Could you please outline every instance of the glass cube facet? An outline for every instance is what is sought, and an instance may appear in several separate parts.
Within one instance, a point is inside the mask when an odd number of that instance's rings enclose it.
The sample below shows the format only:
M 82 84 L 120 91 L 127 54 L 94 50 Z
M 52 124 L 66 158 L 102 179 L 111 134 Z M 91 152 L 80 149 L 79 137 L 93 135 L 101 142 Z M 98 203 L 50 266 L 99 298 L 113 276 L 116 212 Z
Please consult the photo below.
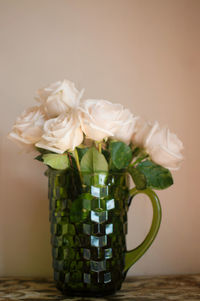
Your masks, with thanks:
M 106 221 L 108 218 L 108 212 L 106 211 L 93 211 L 92 209 L 91 214 L 91 220 L 98 223 L 102 223 Z
M 107 245 L 107 237 L 106 235 L 98 237 L 91 235 L 91 245 L 97 247 L 102 247 Z

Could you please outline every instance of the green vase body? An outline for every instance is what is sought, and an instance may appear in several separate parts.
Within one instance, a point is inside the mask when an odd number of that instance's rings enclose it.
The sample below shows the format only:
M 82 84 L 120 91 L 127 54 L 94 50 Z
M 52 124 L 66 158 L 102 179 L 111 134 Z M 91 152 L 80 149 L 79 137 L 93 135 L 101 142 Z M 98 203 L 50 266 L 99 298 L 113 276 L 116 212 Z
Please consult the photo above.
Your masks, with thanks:
M 59 171 L 48 169 L 49 187 L 51 236 L 54 277 L 57 288 L 61 290 L 65 295 L 84 296 L 102 296 L 114 293 L 115 291 L 119 290 L 129 268 L 141 257 L 151 244 L 156 235 L 159 228 L 161 216 L 161 211 L 158 198 L 153 191 L 149 190 L 138 191 L 135 189 L 129 192 L 129 178 L 127 173 L 110 173 L 82 174 L 81 178 L 78 172 L 69 169 L 66 171 Z M 151 228 L 143 243 L 134 250 L 127 251 L 126 246 L 127 222 L 127 213 L 131 198 L 139 192 L 145 193 L 151 199 L 153 207 L 153 219 Z

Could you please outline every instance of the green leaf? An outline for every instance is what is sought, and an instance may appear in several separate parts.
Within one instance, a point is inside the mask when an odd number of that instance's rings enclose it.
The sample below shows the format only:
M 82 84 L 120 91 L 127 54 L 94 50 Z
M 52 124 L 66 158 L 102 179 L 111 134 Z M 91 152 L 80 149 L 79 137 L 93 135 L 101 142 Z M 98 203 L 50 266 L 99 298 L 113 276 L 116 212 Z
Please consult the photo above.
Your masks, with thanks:
M 49 166 L 55 169 L 59 170 L 63 170 L 67 169 L 70 165 L 69 163 L 69 159 L 67 155 L 68 154 L 44 154 L 42 157 L 44 163 Z
M 84 155 L 88 150 L 89 148 L 88 147 L 82 148 L 78 147 L 76 148 L 78 153 L 79 161 L 81 161 L 81 160 Z
M 108 164 L 103 154 L 99 153 L 95 147 L 91 147 L 93 148 L 89 148 L 82 158 L 80 163 L 80 167 L 82 172 L 86 172 L 91 173 L 103 171 L 103 172 L 107 172 L 108 170 Z
M 102 153 L 106 159 L 107 161 L 108 163 L 110 159 L 110 152 L 106 149 L 102 149 Z
M 42 148 L 36 147 L 36 150 L 42 154 L 44 154 L 55 153 L 53 152 Z
M 127 167 L 132 160 L 132 151 L 130 147 L 124 143 L 122 142 L 111 142 L 109 148 L 111 154 L 111 158 L 113 163 L 117 169 L 122 169 Z
M 114 165 L 112 160 L 110 158 L 109 166 L 109 170 L 113 172 L 119 172 L 119 169 Z
M 139 170 L 134 167 L 130 166 L 129 168 L 128 166 L 128 171 L 130 174 L 135 184 L 137 189 L 140 190 L 142 190 L 146 188 L 147 184 L 146 178 L 144 174 L 139 171 Z
M 136 169 L 140 172 L 144 174 L 146 178 L 147 182 L 147 186 L 152 188 L 155 189 L 163 189 L 167 188 L 173 184 L 173 179 L 171 174 L 169 170 L 149 160 L 145 160 L 137 165 Z
M 43 155 L 41 154 L 37 156 L 33 159 L 40 161 L 41 162 L 43 162 L 43 158 L 42 160 Z

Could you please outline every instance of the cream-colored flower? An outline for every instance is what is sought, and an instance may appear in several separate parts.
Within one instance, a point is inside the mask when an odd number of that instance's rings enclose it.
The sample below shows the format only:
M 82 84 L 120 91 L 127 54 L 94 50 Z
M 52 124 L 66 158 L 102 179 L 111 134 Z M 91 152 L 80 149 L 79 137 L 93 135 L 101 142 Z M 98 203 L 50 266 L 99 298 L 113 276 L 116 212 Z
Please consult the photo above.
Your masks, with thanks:
M 183 160 L 183 156 L 181 152 L 183 149 L 183 144 L 178 138 L 175 134 L 171 133 L 167 127 L 160 128 L 158 121 L 153 124 L 148 123 L 141 119 L 140 119 L 136 125 L 137 131 L 132 140 L 133 144 L 137 145 L 141 147 L 144 147 L 146 151 L 154 162 L 163 166 L 171 170 L 177 170 L 180 166 L 180 164 Z
M 143 118 L 139 117 L 138 117 L 136 121 L 135 127 L 135 131 L 132 137 L 132 141 L 135 146 L 144 147 L 146 138 L 149 133 L 150 129 L 151 131 L 152 125 L 148 122 L 146 122 Z
M 79 111 L 81 111 L 80 116 L 81 124 L 83 131 L 87 137 L 96 141 L 100 141 L 107 137 L 111 137 L 122 141 L 129 144 L 132 135 L 133 135 L 136 119 L 129 110 L 124 108 L 121 104 L 115 104 L 110 102 L 106 100 L 101 100 L 89 99 L 84 101 L 83 101 Z
M 83 91 L 83 89 L 80 93 L 76 88 L 73 82 L 66 80 L 62 80 L 64 81 L 59 81 L 50 85 L 46 88 L 40 89 L 37 92 L 36 100 L 40 102 L 44 107 L 44 109 L 50 119 L 51 118 L 56 117 L 65 112 L 68 112 L 70 109 L 75 108 L 79 105 L 79 101 L 82 95 Z
M 46 119 L 46 116 L 44 111 L 41 107 L 33 106 L 35 107 L 31 107 L 26 110 L 17 118 L 16 122 L 8 136 L 9 136 L 10 139 L 14 140 L 19 143 L 18 144 L 27 149 L 32 149 L 33 145 L 40 140 L 43 133 L 43 126 Z
M 79 120 L 77 116 L 77 113 L 72 110 L 70 113 L 63 113 L 59 116 L 55 118 L 47 120 L 44 125 L 44 133 L 41 140 L 35 146 L 45 149 L 58 153 L 63 153 L 71 148 L 73 150 L 74 148 L 82 143 L 83 139 L 83 134 L 81 129 Z

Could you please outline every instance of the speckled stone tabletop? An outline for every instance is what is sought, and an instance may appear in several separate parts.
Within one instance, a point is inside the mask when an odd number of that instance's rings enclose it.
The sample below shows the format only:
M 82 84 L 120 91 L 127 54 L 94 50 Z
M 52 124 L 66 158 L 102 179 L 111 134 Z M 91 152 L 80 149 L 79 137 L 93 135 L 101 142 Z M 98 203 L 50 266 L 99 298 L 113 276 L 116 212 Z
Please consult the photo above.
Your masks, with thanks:
M 57 300 L 92 301 L 96 300 L 101 301 L 109 301 L 120 300 L 127 301 L 162 300 L 179 300 L 183 301 L 188 300 L 200 300 L 200 274 L 198 275 L 165 276 L 143 277 L 129 277 L 124 283 L 121 290 L 117 294 L 105 297 L 106 298 L 97 298 L 65 297 L 55 288 L 53 281 L 48 279 L 14 278 L 0 278 L 0 300 L 4 301 L 11 300 L 11 301 L 24 300 L 32 301 L 39 300 Z

